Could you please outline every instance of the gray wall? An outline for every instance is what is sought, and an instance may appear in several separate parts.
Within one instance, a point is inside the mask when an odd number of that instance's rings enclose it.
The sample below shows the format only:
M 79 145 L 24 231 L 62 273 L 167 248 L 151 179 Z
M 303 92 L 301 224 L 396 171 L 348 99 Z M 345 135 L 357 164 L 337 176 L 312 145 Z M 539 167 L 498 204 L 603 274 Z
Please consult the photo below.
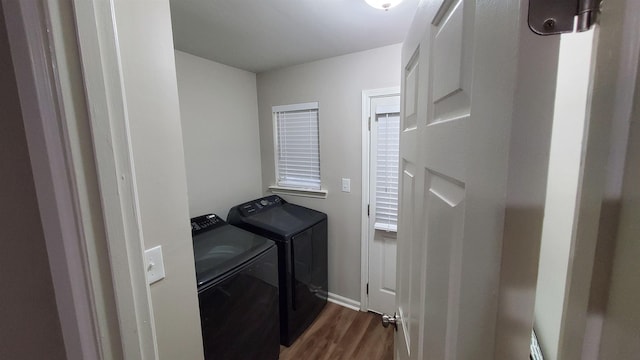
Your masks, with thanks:
M 637 338 L 640 333 L 640 309 L 638 305 L 640 301 L 640 267 L 637 262 L 640 257 L 640 243 L 638 239 L 640 232 L 640 165 L 640 72 L 636 79 L 635 99 L 630 125 L 622 196 L 620 200 L 620 215 L 615 244 L 615 252 L 611 284 L 602 332 L 599 359 L 637 359 L 640 352 L 640 343 Z
M 46 247 L 38 206 L 15 77 L 10 52 L 2 8 L 0 3 L 0 289 L 0 359 L 65 359 L 66 357 L 47 254 Z
M 192 243 L 190 230 L 184 158 L 169 4 L 169 0 L 143 1 L 115 0 L 115 16 L 131 137 L 132 150 L 136 176 L 144 247 L 148 249 L 161 244 L 163 250 L 166 278 L 152 285 L 150 289 L 160 359 L 202 359 L 203 357 Z
M 400 56 L 401 44 L 389 46 L 294 66 L 258 74 L 257 80 L 263 191 L 268 193 L 268 186 L 275 184 L 275 173 L 271 106 L 319 101 L 320 153 L 322 187 L 329 191 L 326 200 L 294 196 L 285 196 L 287 201 L 328 213 L 329 223 L 329 292 L 358 301 L 360 297 L 361 201 L 362 197 L 361 174 L 361 127 L 362 90 L 400 86 Z M 342 177 L 351 179 L 351 193 L 341 192 L 341 181 Z
M 262 188 L 259 137 L 256 74 L 221 64 L 180 51 L 175 51 L 177 74 L 189 198 L 189 214 L 195 216 L 213 212 L 225 218 L 230 207 L 261 196 Z

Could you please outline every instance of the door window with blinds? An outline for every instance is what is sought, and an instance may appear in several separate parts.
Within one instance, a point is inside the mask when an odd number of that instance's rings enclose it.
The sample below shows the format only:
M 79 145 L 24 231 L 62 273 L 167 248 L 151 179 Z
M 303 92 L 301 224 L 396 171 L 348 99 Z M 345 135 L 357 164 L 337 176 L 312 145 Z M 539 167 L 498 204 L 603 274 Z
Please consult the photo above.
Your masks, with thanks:
M 318 102 L 309 103 L 278 106 L 272 108 L 274 123 L 274 130 L 276 158 L 276 182 L 279 187 L 309 190 L 321 190 L 318 119 L 319 115 Z
M 375 122 L 372 146 L 375 146 L 375 151 L 372 150 L 375 181 L 375 229 L 380 230 L 397 232 L 398 202 L 398 183 L 399 161 L 400 115 L 399 106 L 395 105 L 383 105 L 375 107 Z

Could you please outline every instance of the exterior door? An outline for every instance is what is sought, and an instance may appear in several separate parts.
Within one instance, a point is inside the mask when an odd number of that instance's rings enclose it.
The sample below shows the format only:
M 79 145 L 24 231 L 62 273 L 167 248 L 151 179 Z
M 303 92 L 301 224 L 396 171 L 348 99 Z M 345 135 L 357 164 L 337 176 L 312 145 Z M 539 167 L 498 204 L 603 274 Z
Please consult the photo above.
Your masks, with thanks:
M 506 205 L 516 184 L 522 185 L 517 193 L 526 198 L 529 190 L 544 195 L 544 186 L 548 159 L 543 156 L 527 158 L 526 169 L 542 169 L 530 182 L 512 180 L 511 173 L 519 166 L 516 157 L 549 148 L 550 119 L 540 117 L 532 126 L 543 123 L 532 136 L 536 138 L 523 150 L 524 142 L 511 141 L 523 133 L 522 119 L 515 114 L 520 93 L 516 96 L 521 66 L 522 52 L 532 48 L 519 49 L 531 35 L 523 30 L 525 15 L 517 2 L 504 2 L 473 0 L 435 0 L 421 2 L 403 47 L 400 159 L 399 174 L 400 192 L 398 240 L 397 311 L 399 318 L 395 344 L 396 359 L 478 359 L 521 358 L 500 356 L 502 308 L 515 314 L 506 327 L 521 327 L 512 334 L 530 333 L 530 315 L 525 315 L 522 324 L 518 314 L 530 314 L 533 308 L 531 287 L 522 283 L 526 301 L 515 301 L 516 295 L 501 299 L 501 274 L 509 271 L 502 258 Z M 542 228 L 540 206 L 522 219 L 534 235 Z M 553 73 L 547 88 L 552 95 L 555 85 Z M 552 108 L 552 102 L 541 101 L 540 108 Z M 532 272 L 528 265 L 523 265 L 525 275 Z M 515 344 L 512 337 L 506 343 Z
M 370 210 L 368 233 L 369 249 L 369 279 L 368 310 L 380 313 L 393 313 L 395 307 L 397 227 L 399 139 L 400 107 L 400 96 L 396 95 L 371 97 L 370 106 L 371 129 L 370 134 L 369 198 Z

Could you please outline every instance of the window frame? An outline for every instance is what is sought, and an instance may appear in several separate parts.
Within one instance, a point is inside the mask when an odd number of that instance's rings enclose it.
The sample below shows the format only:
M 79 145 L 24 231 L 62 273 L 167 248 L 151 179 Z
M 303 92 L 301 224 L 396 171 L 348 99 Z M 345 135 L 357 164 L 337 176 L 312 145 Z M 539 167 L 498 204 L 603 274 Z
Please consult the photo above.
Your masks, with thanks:
M 306 103 L 300 103 L 285 105 L 272 106 L 273 138 L 275 185 L 269 186 L 269 190 L 274 193 L 280 194 L 311 197 L 320 198 L 326 198 L 328 193 L 322 186 L 322 178 L 320 154 L 320 115 L 319 102 L 308 102 Z M 317 114 L 318 135 L 318 168 L 320 184 L 318 188 L 290 186 L 280 184 L 279 155 L 280 140 L 278 130 L 278 113 L 298 111 L 305 111 L 308 110 L 316 110 Z
M 374 210 L 371 215 L 374 223 L 374 229 L 383 231 L 397 233 L 399 197 L 399 177 L 395 178 L 395 184 L 396 189 L 395 198 L 395 214 L 386 214 L 390 217 L 384 221 L 377 221 L 385 216 L 381 214 L 381 207 L 379 203 L 381 193 L 378 192 L 379 183 L 377 179 L 380 171 L 381 170 L 379 166 L 381 162 L 380 157 L 381 153 L 386 153 L 386 151 L 381 149 L 381 144 L 380 139 L 381 123 L 379 115 L 386 115 L 386 121 L 389 122 L 390 115 L 397 119 L 397 123 L 398 137 L 400 134 L 400 106 L 390 105 L 379 106 L 379 111 L 370 115 L 372 119 L 371 131 L 375 131 L 375 137 L 370 144 L 371 148 L 375 147 L 375 165 L 370 164 L 370 176 L 376 177 L 376 187 L 374 190 L 374 198 L 369 200 L 373 204 Z M 389 163 L 385 161 L 384 167 L 388 173 Z M 399 169 L 400 163 L 398 157 L 395 166 Z M 387 122 L 386 126 L 390 126 Z M 399 141 L 398 143 L 398 151 L 399 149 Z

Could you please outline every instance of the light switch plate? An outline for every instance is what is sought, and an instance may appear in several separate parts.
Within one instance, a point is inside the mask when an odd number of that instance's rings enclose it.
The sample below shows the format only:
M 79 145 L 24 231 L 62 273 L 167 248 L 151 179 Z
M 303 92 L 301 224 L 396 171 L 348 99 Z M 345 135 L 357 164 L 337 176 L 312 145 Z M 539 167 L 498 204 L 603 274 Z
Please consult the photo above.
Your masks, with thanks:
M 164 278 L 165 278 L 165 271 L 164 266 L 161 246 L 156 246 L 156 247 L 149 249 L 145 251 L 145 255 L 147 274 L 147 280 L 148 284 L 152 284 Z
M 350 179 L 348 178 L 342 178 L 342 191 L 345 192 L 350 192 Z

